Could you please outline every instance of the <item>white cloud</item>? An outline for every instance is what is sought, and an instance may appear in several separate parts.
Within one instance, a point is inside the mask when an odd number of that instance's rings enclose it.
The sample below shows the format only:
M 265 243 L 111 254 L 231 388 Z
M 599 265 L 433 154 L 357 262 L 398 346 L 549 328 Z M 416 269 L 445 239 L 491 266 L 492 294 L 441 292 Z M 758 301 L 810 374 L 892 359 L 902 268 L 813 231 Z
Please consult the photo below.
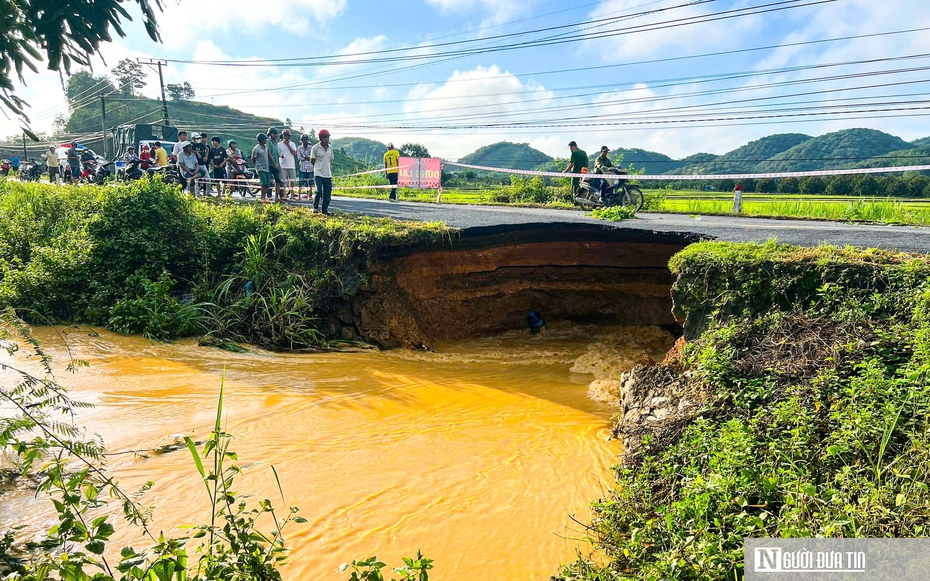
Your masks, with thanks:
M 665 11 L 647 14 L 643 13 L 681 4 L 680 1 L 644 5 L 642 0 L 609 0 L 600 4 L 590 15 L 590 19 L 622 18 L 616 22 L 601 24 L 585 32 L 591 33 L 630 29 L 631 33 L 585 41 L 584 48 L 595 51 L 605 61 L 632 60 L 633 55 L 637 58 L 665 54 L 678 54 L 694 52 L 697 47 L 708 51 L 718 47 L 739 44 L 761 25 L 761 16 L 751 16 L 694 24 L 683 24 L 648 32 L 636 32 L 632 31 L 651 24 L 660 25 L 664 22 L 675 21 L 699 17 L 724 10 L 717 4 L 692 5 Z M 743 6 L 746 2 L 739 2 L 728 9 L 735 9 Z
M 158 18 L 165 45 L 168 49 L 185 48 L 197 39 L 210 37 L 209 33 L 215 31 L 242 33 L 257 35 L 266 30 L 283 31 L 294 35 L 307 36 L 315 30 L 315 23 L 326 23 L 341 14 L 346 8 L 347 0 L 263 0 L 258 4 L 245 0 L 226 0 L 220 3 L 211 3 L 174 0 L 166 2 L 164 13 Z M 268 43 L 274 42 L 274 37 L 268 37 Z
M 509 0 L 427 0 L 427 3 L 437 7 L 443 14 L 459 14 L 475 10 L 476 7 L 491 14 L 481 23 L 481 27 L 499 24 L 517 17 L 530 9 L 532 4 L 525 1 Z

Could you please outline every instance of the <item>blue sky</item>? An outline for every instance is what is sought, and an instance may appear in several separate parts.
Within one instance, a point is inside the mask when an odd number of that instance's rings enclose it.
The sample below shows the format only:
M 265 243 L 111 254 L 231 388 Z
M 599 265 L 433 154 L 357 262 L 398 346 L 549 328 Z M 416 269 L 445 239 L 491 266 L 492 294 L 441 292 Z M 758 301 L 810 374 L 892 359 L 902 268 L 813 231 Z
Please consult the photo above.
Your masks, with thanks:
M 930 66 L 930 37 L 927 31 L 808 44 L 814 41 L 930 27 L 930 3 L 926 0 L 847 0 L 794 2 L 812 5 L 681 26 L 687 19 L 712 20 L 715 14 L 773 4 L 775 0 L 611 0 L 570 4 L 539 0 L 435 0 L 381 3 L 370 0 L 230 0 L 220 5 L 192 0 L 168 0 L 160 21 L 164 44 L 151 43 L 138 21 L 127 26 L 128 36 L 106 46 L 93 71 L 104 72 L 122 58 L 149 57 L 186 61 L 248 61 L 259 66 L 241 67 L 172 62 L 166 70 L 166 83 L 189 81 L 201 100 L 294 121 L 295 126 L 327 128 L 336 136 L 365 136 L 383 141 L 424 143 L 433 154 L 452 159 L 499 140 L 527 142 L 551 155 L 567 156 L 567 141 L 574 139 L 590 153 L 604 143 L 612 147 L 639 147 L 679 157 L 702 151 L 720 154 L 766 134 L 788 132 L 819 134 L 850 127 L 873 127 L 909 140 L 930 135 L 928 71 L 890 72 Z M 32 104 L 33 129 L 48 130 L 56 113 L 67 110 L 57 73 L 30 75 L 20 94 Z M 379 56 L 426 55 L 423 60 L 314 67 L 278 66 L 265 59 L 344 55 L 409 46 L 414 51 L 389 53 Z M 551 36 L 568 41 L 587 33 L 623 29 L 626 34 L 551 45 L 449 58 L 431 56 L 450 49 L 504 44 Z M 489 37 L 598 19 L 613 20 L 502 39 Z M 0 120 L 0 136 L 16 133 L 16 121 Z M 768 46 L 776 48 L 716 56 L 698 55 Z M 666 23 L 663 30 L 633 33 L 631 28 Z M 520 122 L 520 127 L 453 127 Z M 142 93 L 158 96 L 156 75 Z M 476 41 L 441 48 L 432 45 L 455 41 Z M 214 132 L 236 120 L 217 120 Z M 882 62 L 839 64 L 887 58 Z

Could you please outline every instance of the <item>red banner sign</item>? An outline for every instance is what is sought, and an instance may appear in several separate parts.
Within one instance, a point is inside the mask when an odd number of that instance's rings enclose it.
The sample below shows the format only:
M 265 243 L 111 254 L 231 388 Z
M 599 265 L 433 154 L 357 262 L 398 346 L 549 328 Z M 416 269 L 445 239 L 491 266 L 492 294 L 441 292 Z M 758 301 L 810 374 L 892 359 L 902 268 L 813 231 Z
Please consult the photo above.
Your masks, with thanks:
M 440 158 L 422 158 L 400 157 L 398 161 L 399 170 L 398 174 L 398 186 L 405 187 L 431 189 L 438 189 L 441 183 L 442 161 Z

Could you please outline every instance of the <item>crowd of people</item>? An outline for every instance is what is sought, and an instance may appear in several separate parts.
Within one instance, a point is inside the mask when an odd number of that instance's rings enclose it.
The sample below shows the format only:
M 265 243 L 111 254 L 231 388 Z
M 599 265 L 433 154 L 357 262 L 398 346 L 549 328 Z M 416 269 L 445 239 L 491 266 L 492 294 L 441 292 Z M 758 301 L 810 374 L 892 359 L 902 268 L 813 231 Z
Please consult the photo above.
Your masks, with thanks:
M 300 135 L 299 143 L 292 141 L 290 131 L 270 127 L 266 133 L 259 133 L 250 152 L 245 154 L 234 139 L 227 140 L 225 148 L 217 135 L 208 141 L 207 133 L 193 133 L 189 141 L 187 131 L 181 130 L 171 152 L 167 151 L 160 141 L 142 144 L 139 153 L 134 145 L 129 145 L 121 160 L 133 167 L 138 166 L 143 172 L 165 168 L 175 163 L 182 186 L 195 194 L 208 191 L 214 183 L 218 195 L 223 196 L 242 180 L 258 180 L 262 202 L 269 203 L 287 200 L 307 200 L 312 197 L 314 211 L 328 215 L 333 189 L 333 165 L 335 153 L 330 141 L 330 132 L 324 128 L 318 134 L 319 142 L 311 145 L 309 134 Z M 77 141 L 72 141 L 65 154 L 65 163 L 62 169 L 55 146 L 50 146 L 45 156 L 51 183 L 70 176 L 70 182 L 75 183 L 81 179 L 85 155 L 93 155 L 88 150 L 80 148 Z M 383 158 L 384 171 L 391 186 L 389 200 L 396 203 L 400 152 L 389 142 Z M 254 171 L 249 170 L 249 161 Z

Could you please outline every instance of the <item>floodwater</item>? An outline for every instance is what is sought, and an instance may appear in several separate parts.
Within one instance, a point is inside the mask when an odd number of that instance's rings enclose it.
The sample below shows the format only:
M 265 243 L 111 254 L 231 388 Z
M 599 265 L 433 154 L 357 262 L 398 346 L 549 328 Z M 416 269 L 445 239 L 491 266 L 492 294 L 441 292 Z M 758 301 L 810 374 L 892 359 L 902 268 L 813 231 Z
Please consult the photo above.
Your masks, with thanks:
M 286 580 L 347 579 L 349 574 L 335 571 L 341 563 L 376 555 L 393 567 L 418 550 L 435 561 L 434 578 L 451 581 L 485 578 L 512 580 L 548 579 L 561 563 L 591 548 L 578 540 L 584 531 L 572 518 L 589 519 L 588 504 L 609 488 L 618 445 L 608 439 L 612 408 L 588 393 L 592 381 L 630 367 L 644 352 L 659 359 L 675 339 L 657 328 L 556 326 L 538 336 L 516 332 L 489 339 L 440 344 L 434 353 L 403 350 L 316 354 L 232 353 L 185 342 L 161 344 L 86 328 L 37 329 L 37 335 L 62 366 L 68 354 L 57 334 L 63 333 L 73 355 L 91 364 L 74 375 L 61 370 L 57 376 L 75 398 L 97 406 L 79 413 L 78 424 L 103 438 L 110 452 L 151 449 L 186 434 L 202 440 L 212 428 L 221 382 L 225 381 L 224 421 L 242 465 L 255 462 L 238 480 L 234 490 L 299 508 L 309 523 L 291 525 L 284 531 L 291 556 L 283 571 Z M 109 465 L 124 488 L 134 489 L 149 479 L 157 483 L 144 500 L 155 507 L 153 530 L 182 534 L 175 526 L 209 521 L 206 493 L 187 449 L 146 457 L 131 453 L 112 456 Z M 26 492 L 7 492 L 0 500 L 0 525 L 25 524 L 30 532 L 53 525 L 47 501 Z M 117 519 L 117 542 L 146 546 L 142 536 Z M 276 467 L 286 499 L 282 502 L 269 464 Z

